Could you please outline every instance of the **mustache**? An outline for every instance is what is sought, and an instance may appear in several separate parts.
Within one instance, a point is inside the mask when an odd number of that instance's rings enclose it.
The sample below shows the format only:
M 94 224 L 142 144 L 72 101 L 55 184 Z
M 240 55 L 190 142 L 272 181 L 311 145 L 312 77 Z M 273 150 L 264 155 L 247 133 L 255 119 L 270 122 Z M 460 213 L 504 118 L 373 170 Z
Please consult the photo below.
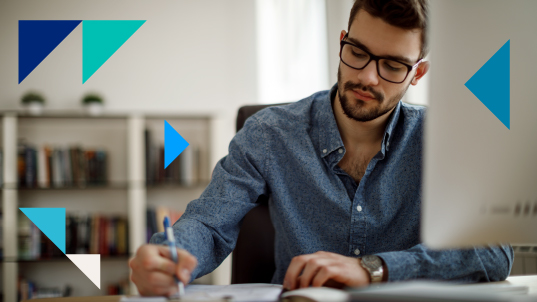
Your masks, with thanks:
M 349 81 L 344 84 L 344 91 L 351 90 L 361 90 L 365 92 L 370 92 L 374 97 L 376 99 L 382 102 L 384 98 L 383 95 L 378 92 L 374 90 L 369 86 L 365 86 L 359 83 L 354 83 Z

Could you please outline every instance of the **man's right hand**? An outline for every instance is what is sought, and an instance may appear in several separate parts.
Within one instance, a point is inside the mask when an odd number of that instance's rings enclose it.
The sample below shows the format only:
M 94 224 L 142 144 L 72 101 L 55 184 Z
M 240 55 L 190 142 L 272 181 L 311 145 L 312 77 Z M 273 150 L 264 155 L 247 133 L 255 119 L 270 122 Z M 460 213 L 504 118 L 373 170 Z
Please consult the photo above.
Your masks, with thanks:
M 138 249 L 135 256 L 129 260 L 129 266 L 132 270 L 130 279 L 137 287 L 141 296 L 153 296 L 157 295 L 164 296 L 170 296 L 177 292 L 177 284 L 174 279 L 174 275 L 177 275 L 181 281 L 185 284 L 189 283 L 192 271 L 197 267 L 197 259 L 187 251 L 182 249 L 177 249 L 179 262 L 177 264 L 172 261 L 168 246 L 163 245 L 145 244 Z

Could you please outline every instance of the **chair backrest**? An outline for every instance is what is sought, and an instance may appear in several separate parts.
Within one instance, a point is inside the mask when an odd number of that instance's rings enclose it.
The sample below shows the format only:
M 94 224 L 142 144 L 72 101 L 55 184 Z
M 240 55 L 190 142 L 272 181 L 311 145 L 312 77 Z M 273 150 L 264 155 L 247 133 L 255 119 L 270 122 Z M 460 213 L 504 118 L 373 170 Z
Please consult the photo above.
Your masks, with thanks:
M 268 205 L 269 196 L 261 195 L 256 202 L 260 204 L 245 215 L 242 224 L 232 258 L 232 284 L 247 283 L 270 283 L 275 272 L 274 249 L 274 229 L 270 217 Z M 247 118 L 263 108 L 286 104 L 272 104 L 270 105 L 260 105 L 244 106 L 239 109 L 236 124 L 237 133 L 242 128 Z

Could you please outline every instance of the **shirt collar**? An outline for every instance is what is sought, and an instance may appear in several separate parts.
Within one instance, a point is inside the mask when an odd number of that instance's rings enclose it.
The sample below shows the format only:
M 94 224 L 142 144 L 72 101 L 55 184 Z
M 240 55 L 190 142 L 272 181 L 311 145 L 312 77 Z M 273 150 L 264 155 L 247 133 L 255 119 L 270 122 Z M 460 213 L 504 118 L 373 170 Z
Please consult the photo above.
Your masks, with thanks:
M 315 115 L 315 125 L 319 128 L 319 132 L 317 151 L 319 152 L 320 156 L 324 158 L 332 152 L 344 146 L 339 131 L 334 115 L 331 101 L 335 98 L 337 90 L 337 82 L 330 90 L 328 94 L 321 101 Z
M 332 106 L 332 102 L 335 98 L 337 92 L 338 84 L 336 83 L 330 90 L 328 94 L 321 101 L 319 105 L 319 110 L 316 110 L 315 120 L 315 124 L 319 129 L 319 135 L 317 149 L 321 157 L 325 157 L 332 153 L 332 152 L 344 147 L 342 140 L 335 118 Z M 388 123 L 385 130 L 384 137 L 381 148 L 381 151 L 384 157 L 386 151 L 389 151 L 390 147 L 390 142 L 397 125 L 401 109 L 401 102 L 400 100 L 389 118 Z

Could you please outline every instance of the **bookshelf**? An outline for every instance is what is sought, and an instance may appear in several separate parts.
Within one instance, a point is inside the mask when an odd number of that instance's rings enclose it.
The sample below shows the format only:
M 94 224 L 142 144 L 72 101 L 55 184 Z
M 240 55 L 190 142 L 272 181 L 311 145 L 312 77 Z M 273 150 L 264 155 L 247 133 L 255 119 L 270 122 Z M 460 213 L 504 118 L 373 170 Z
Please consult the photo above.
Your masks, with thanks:
M 210 180 L 210 170 L 212 116 L 207 114 L 185 115 L 172 115 L 111 114 L 93 117 L 80 112 L 50 111 L 38 116 L 32 116 L 17 111 L 0 112 L 0 144 L 3 158 L 2 167 L 3 184 L 1 190 L 2 231 L 4 254 L 1 265 L 0 288 L 3 292 L 5 301 L 17 301 L 17 279 L 19 275 L 32 280 L 41 287 L 71 285 L 71 295 L 78 296 L 107 294 L 107 285 L 127 279 L 129 274 L 128 260 L 147 239 L 146 212 L 148 208 L 163 207 L 177 211 L 184 211 L 189 201 L 199 197 Z M 102 256 L 100 291 L 63 255 L 40 260 L 24 259 L 19 258 L 18 219 L 18 207 L 65 207 L 67 215 L 82 215 L 125 216 L 128 222 L 128 255 L 114 255 Z M 18 149 L 21 141 L 38 149 L 44 146 L 58 146 L 65 149 L 75 145 L 85 150 L 93 149 L 106 150 L 106 182 L 96 185 L 71 183 L 58 186 L 50 180 L 50 186 L 39 185 L 31 187 L 21 186 L 17 169 Z M 195 151 L 196 166 L 186 183 L 182 173 L 178 182 L 178 173 L 174 179 L 147 182 L 148 167 L 159 163 L 151 158 L 146 158 L 147 129 L 151 134 L 151 141 L 158 151 L 164 143 L 164 120 L 168 121 L 190 144 L 190 148 Z M 210 275 L 201 282 L 212 282 Z M 131 284 L 131 293 L 135 293 L 135 287 Z

